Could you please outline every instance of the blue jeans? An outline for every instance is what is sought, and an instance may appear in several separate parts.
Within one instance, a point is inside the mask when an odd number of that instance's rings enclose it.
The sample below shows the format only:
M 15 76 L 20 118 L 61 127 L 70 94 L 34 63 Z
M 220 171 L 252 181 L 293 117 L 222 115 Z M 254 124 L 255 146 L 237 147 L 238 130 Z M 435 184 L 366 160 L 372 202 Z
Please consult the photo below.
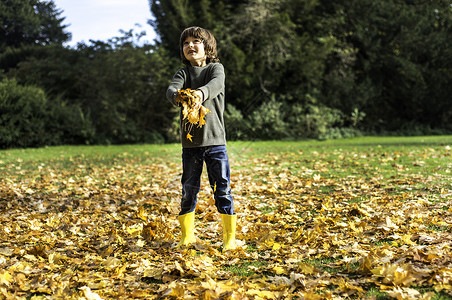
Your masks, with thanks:
M 184 148 L 182 155 L 183 166 L 182 183 L 182 189 L 181 210 L 180 215 L 192 212 L 196 209 L 197 198 L 200 188 L 200 184 L 204 161 L 206 162 L 207 169 L 210 186 L 214 192 L 215 205 L 221 214 L 233 215 L 233 200 L 230 187 L 230 168 L 226 146 L 215 146 L 192 148 Z

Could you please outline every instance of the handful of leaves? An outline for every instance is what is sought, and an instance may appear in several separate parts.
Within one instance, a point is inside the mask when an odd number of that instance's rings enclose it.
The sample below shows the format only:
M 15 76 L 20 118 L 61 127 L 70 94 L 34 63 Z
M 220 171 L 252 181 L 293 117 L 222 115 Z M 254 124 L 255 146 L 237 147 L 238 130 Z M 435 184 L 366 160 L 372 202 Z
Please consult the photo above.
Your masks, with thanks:
M 197 124 L 199 128 L 203 126 L 206 122 L 204 118 L 206 114 L 211 111 L 205 107 L 201 105 L 201 101 L 200 97 L 194 94 L 194 90 L 188 89 L 182 89 L 178 90 L 178 95 L 176 99 L 177 102 L 181 103 L 183 110 L 183 120 L 187 120 L 190 126 L 187 134 L 187 138 L 191 141 L 193 136 L 190 133 L 193 125 Z

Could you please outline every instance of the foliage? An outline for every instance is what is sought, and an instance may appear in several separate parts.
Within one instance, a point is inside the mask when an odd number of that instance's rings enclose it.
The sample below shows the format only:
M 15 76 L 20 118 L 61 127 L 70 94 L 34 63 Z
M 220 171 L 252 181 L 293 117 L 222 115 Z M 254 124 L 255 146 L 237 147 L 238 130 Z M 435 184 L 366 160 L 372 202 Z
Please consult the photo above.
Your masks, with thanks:
M 192 142 L 192 138 L 191 131 L 196 124 L 198 128 L 206 124 L 204 117 L 211 111 L 203 106 L 201 98 L 196 94 L 194 93 L 195 91 L 189 88 L 184 89 L 178 90 L 178 94 L 176 100 L 182 107 L 182 119 L 185 120 L 184 126 L 188 127 L 186 138 Z
M 77 89 L 77 80 L 80 76 L 82 71 L 76 68 L 80 56 L 73 50 L 56 45 L 44 47 L 31 46 L 18 49 L 9 49 L 3 56 L 2 61 L 11 65 L 5 69 L 7 77 L 14 78 L 20 83 L 26 85 L 35 85 L 41 87 L 49 97 L 55 98 L 61 96 L 70 99 L 77 96 L 79 92 Z
M 64 31 L 67 26 L 62 24 L 65 18 L 60 16 L 63 12 L 57 9 L 53 1 L 31 0 L 9 0 L 0 2 L 0 53 L 9 47 L 16 48 L 23 46 L 34 45 L 47 45 L 55 43 L 60 44 L 70 39 L 71 34 Z
M 13 80 L 5 80 L 0 83 L 0 109 L 2 112 L 0 126 L 0 142 L 1 148 L 16 147 L 21 147 L 35 144 L 40 145 L 47 143 L 49 137 L 45 131 L 46 112 L 47 100 L 44 93 L 41 89 L 34 87 L 26 87 L 20 86 Z
M 84 107 L 90 113 L 96 129 L 96 143 L 126 143 L 149 142 L 161 142 L 171 119 L 169 115 L 170 105 L 163 106 L 161 102 L 168 104 L 164 97 L 166 88 L 171 76 L 168 72 L 169 66 L 162 56 L 163 51 L 149 45 L 144 49 L 127 44 L 123 45 L 116 45 L 113 49 L 111 44 L 97 43 L 91 46 L 83 46 L 78 49 L 81 54 L 80 66 L 81 70 L 85 70 L 78 79 L 79 96 L 78 101 L 82 101 Z
M 92 143 L 94 139 L 95 131 L 92 121 L 89 115 L 84 113 L 79 104 L 69 103 L 59 98 L 49 100 L 46 109 L 48 114 L 46 121 L 46 132 L 51 135 L 51 140 L 44 145 L 59 145 L 88 144 Z M 35 147 L 37 144 L 30 144 L 26 147 Z
M 37 87 L 20 85 L 14 80 L 5 79 L 0 84 L 0 109 L 2 112 L 0 119 L 0 148 L 23 147 L 34 147 L 46 145 L 69 144 L 82 144 L 88 141 L 91 134 L 89 121 L 85 119 L 79 107 L 73 105 L 69 105 L 59 100 L 48 100 L 43 90 Z
M 450 130 L 449 118 L 452 112 L 448 97 L 451 61 L 450 56 L 442 52 L 449 48 L 450 39 L 446 38 L 452 19 L 452 11 L 447 1 L 426 2 L 422 1 L 409 2 L 391 1 L 367 2 L 348 0 L 334 2 L 316 0 L 308 1 L 288 0 L 280 1 L 267 0 L 263 1 L 167 1 L 149 1 L 155 17 L 151 24 L 161 37 L 161 46 L 167 48 L 169 53 L 178 58 L 178 37 L 183 28 L 195 24 L 211 29 L 217 38 L 221 57 L 227 76 L 227 95 L 230 103 L 250 122 L 251 111 L 262 105 L 275 94 L 283 101 L 283 114 L 289 114 L 293 104 L 303 107 L 312 106 L 309 97 L 316 98 L 317 110 L 327 110 L 338 112 L 341 117 L 341 127 L 328 127 L 326 131 L 336 132 L 340 136 L 361 131 L 381 132 L 399 130 L 404 123 L 411 122 L 418 128 L 428 128 L 427 123 L 436 128 Z M 280 136 L 276 130 L 272 135 Z M 322 134 L 323 137 L 336 135 Z
M 337 97 L 325 97 L 325 105 L 335 107 L 348 114 L 355 108 L 366 113 L 364 124 L 367 129 L 375 129 L 398 130 L 406 121 L 418 124 L 430 124 L 434 127 L 449 128 L 448 119 L 452 113 L 450 104 L 446 97 L 440 96 L 444 93 L 450 94 L 450 86 L 445 83 L 450 80 L 452 61 L 445 51 L 450 48 L 451 41 L 446 36 L 452 25 L 452 12 L 449 1 L 362 1 L 348 0 L 331 2 L 324 1 L 325 8 L 339 14 L 344 20 L 333 30 L 341 48 L 337 49 L 336 54 L 341 60 L 330 61 L 342 69 L 329 65 L 332 82 L 325 82 L 325 91 L 341 83 L 336 81 L 343 78 L 343 85 L 348 93 L 337 94 Z M 342 76 L 337 78 L 338 70 Z
M 333 139 L 357 136 L 361 135 L 360 131 L 353 127 L 345 127 L 344 123 L 347 118 L 339 110 L 330 108 L 321 104 L 317 104 L 315 99 L 309 95 L 307 95 L 308 100 L 302 101 L 291 104 L 282 100 L 273 94 L 268 101 L 263 103 L 258 107 L 246 113 L 246 119 L 241 112 L 233 106 L 229 104 L 225 114 L 225 120 L 228 131 L 228 139 L 263 140 L 286 139 L 300 139 L 313 138 L 322 140 L 327 139 Z M 349 116 L 357 124 L 362 120 L 363 114 L 355 111 L 355 115 Z M 301 105 L 304 101 L 307 105 Z
M 284 119 L 282 108 L 282 103 L 275 100 L 275 95 L 271 95 L 273 96 L 269 101 L 265 102 L 251 113 L 248 119 L 251 137 L 255 139 L 272 139 L 276 136 L 279 138 L 283 138 L 287 136 L 287 125 Z
M 22 84 L 41 86 L 49 96 L 78 106 L 82 114 L 92 126 L 89 143 L 116 143 L 159 142 L 164 141 L 172 116 L 170 108 L 164 97 L 166 87 L 171 76 L 168 70 L 171 65 L 164 58 L 164 50 L 151 46 L 135 47 L 127 38 L 129 33 L 125 33 L 124 39 L 112 39 L 109 43 L 95 42 L 91 45 L 80 44 L 77 49 L 71 49 L 58 46 L 51 46 L 26 53 L 26 58 L 19 63 L 16 68 L 10 69 L 6 75 L 15 78 Z
M 226 115 L 228 139 L 288 139 L 311 138 L 323 139 L 340 138 L 365 134 L 434 134 L 451 132 L 452 107 L 450 101 L 452 75 L 451 42 L 452 11 L 449 1 L 396 1 L 392 0 L 374 1 L 341 0 L 337 1 L 313 0 L 226 0 L 148 1 L 152 17 L 150 24 L 159 35 L 155 44 L 138 46 L 143 32 L 125 31 L 107 41 L 94 41 L 71 48 L 60 45 L 71 35 L 65 31 L 63 12 L 55 7 L 54 1 L 14 0 L 0 2 L 0 78 L 15 79 L 21 86 L 33 86 L 43 90 L 51 111 L 68 122 L 52 125 L 60 130 L 52 140 L 37 141 L 35 145 L 61 143 L 82 143 L 109 144 L 177 141 L 178 137 L 175 119 L 178 113 L 165 98 L 165 91 L 172 76 L 180 66 L 179 35 L 186 26 L 199 25 L 211 30 L 216 37 L 221 61 L 225 65 L 227 110 Z
M 450 239 L 451 228 L 451 149 L 452 137 L 390 138 L 367 138 L 322 142 L 232 142 L 228 146 L 232 168 L 232 186 L 238 220 L 237 237 L 240 249 L 224 253 L 220 252 L 222 236 L 219 217 L 205 173 L 196 212 L 196 234 L 200 239 L 192 248 L 174 249 L 180 237 L 177 218 L 180 202 L 180 145 L 156 145 L 52 147 L 33 149 L 0 151 L 0 236 L 4 242 L 0 247 L 0 293 L 3 298 L 43 298 L 88 299 L 197 298 L 275 299 L 288 298 L 323 299 L 381 297 L 416 299 L 450 298 L 452 280 Z
M 233 140 L 239 140 L 248 138 L 248 123 L 244 119 L 241 111 L 231 104 L 227 103 L 224 115 L 225 126 L 226 130 L 227 138 Z

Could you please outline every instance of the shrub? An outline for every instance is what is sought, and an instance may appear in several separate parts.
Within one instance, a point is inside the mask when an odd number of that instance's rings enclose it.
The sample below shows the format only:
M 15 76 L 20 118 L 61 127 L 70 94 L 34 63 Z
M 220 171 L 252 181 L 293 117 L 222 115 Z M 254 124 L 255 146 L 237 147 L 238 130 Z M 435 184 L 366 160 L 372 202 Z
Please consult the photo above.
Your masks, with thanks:
M 284 138 L 288 136 L 288 125 L 284 119 L 284 110 L 282 109 L 283 103 L 276 101 L 275 95 L 272 95 L 269 101 L 264 102 L 263 104 L 254 111 L 252 113 L 249 117 L 250 126 L 249 127 L 253 138 L 258 139 L 279 139 Z
M 247 138 L 249 132 L 247 124 L 244 119 L 241 111 L 231 104 L 227 104 L 226 109 L 224 113 L 224 118 L 226 131 L 228 140 L 238 140 Z
M 86 144 L 91 142 L 93 138 L 94 132 L 89 116 L 87 118 L 78 106 L 74 105 L 69 105 L 59 99 L 48 101 L 46 95 L 42 89 L 32 86 L 26 86 L 20 85 L 13 79 L 4 79 L 0 84 L 0 111 L 2 112 L 0 116 L 0 148 L 13 148 L 36 147 L 48 145 L 73 144 Z
M 77 104 L 69 104 L 65 101 L 59 98 L 47 102 L 47 116 L 46 125 L 47 131 L 52 137 L 52 139 L 47 141 L 46 145 L 73 144 L 92 144 L 94 140 L 95 131 L 89 114 L 85 114 Z
M 308 104 L 292 103 L 283 100 L 277 101 L 275 97 L 271 97 L 269 101 L 265 102 L 246 117 L 236 108 L 229 104 L 225 113 L 225 118 L 226 128 L 228 132 L 228 139 L 260 139 L 264 140 L 297 139 L 310 138 L 323 140 L 328 139 L 335 139 L 362 135 L 357 128 L 343 126 L 347 118 L 339 110 L 319 104 L 308 95 Z
M 341 132 L 338 128 L 342 127 L 343 123 L 343 115 L 339 110 L 327 107 L 321 104 L 316 104 L 314 99 L 310 99 L 309 103 L 305 105 L 298 103 L 293 104 L 290 109 L 286 108 L 287 114 L 287 121 L 290 126 L 289 127 L 290 135 L 295 138 L 311 138 L 320 139 L 341 138 Z
M 45 121 L 48 113 L 46 112 L 47 100 L 43 90 L 35 87 L 18 85 L 16 81 L 5 79 L 0 84 L 0 111 L 2 112 L 0 116 L 0 148 L 18 147 L 41 146 L 50 138 L 46 135 L 46 126 Z

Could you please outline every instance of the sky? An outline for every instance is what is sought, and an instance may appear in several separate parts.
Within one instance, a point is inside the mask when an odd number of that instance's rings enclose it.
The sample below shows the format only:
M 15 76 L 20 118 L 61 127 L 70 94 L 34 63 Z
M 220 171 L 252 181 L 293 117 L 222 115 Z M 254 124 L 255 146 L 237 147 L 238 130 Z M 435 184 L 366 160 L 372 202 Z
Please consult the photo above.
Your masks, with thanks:
M 152 17 L 149 7 L 149 2 L 146 0 L 53 0 L 57 9 L 63 11 L 60 17 L 66 17 L 62 25 L 70 25 L 64 29 L 72 34 L 72 40 L 65 45 L 74 46 L 79 42 L 83 41 L 89 45 L 89 39 L 105 41 L 113 37 L 118 37 L 123 35 L 118 31 L 123 30 L 128 31 L 133 28 L 136 33 L 146 30 L 146 36 L 141 39 L 141 42 L 153 42 L 156 36 L 151 26 L 146 22 Z M 138 23 L 141 27 L 134 25 Z

